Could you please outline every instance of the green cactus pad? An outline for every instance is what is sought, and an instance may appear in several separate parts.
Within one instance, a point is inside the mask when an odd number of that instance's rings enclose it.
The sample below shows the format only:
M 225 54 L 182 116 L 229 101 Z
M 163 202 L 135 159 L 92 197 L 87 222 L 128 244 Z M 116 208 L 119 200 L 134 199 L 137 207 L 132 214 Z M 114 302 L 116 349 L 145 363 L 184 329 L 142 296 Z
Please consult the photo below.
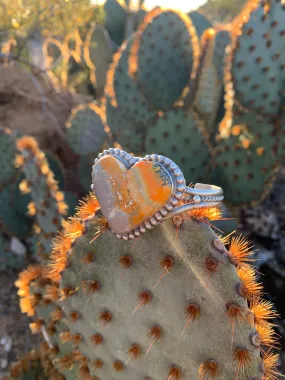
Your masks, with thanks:
M 4 129 L 0 128 L 0 148 L 1 156 L 0 179 L 0 184 L 3 185 L 9 182 L 14 177 L 16 173 L 16 169 L 13 164 L 15 157 L 16 153 L 15 142 L 12 133 L 9 129 Z
M 31 230 L 31 226 L 32 222 L 24 215 L 17 211 L 12 201 L 13 187 L 7 186 L 1 190 L 0 195 L 0 208 L 1 212 L 0 217 L 0 227 L 3 231 L 11 236 L 15 236 L 19 238 L 23 238 L 27 236 Z
M 195 29 L 190 19 L 185 15 L 174 10 L 163 10 L 156 8 L 149 13 L 140 27 L 138 35 L 135 37 L 130 56 L 129 63 L 129 72 L 135 79 L 148 102 L 156 110 L 167 110 L 176 102 L 183 98 L 183 90 L 188 86 L 191 74 L 195 71 L 199 56 L 199 45 Z
M 68 142 L 72 150 L 76 153 L 80 155 L 96 154 L 102 146 L 106 137 L 106 134 L 104 128 L 104 116 L 103 111 L 96 105 L 92 103 L 86 105 L 81 105 L 74 108 L 70 117 L 67 123 L 67 130 L 66 130 Z
M 244 108 L 252 110 L 260 114 L 269 115 L 277 115 L 284 96 L 285 66 L 285 35 L 284 31 L 285 13 L 285 8 L 282 0 L 269 2 L 258 2 L 256 6 L 247 9 L 241 16 L 242 20 L 238 23 L 237 30 L 234 30 L 236 36 L 232 47 L 231 62 L 228 76 L 232 78 L 235 94 L 235 98 Z M 229 93 L 229 99 L 232 99 Z
M 44 153 L 48 162 L 49 167 L 52 172 L 53 172 L 54 176 L 54 178 L 57 182 L 57 184 L 60 190 L 63 190 L 65 186 L 65 181 L 64 168 L 61 162 L 57 156 L 53 153 L 49 151 L 44 151 Z
M 31 194 L 30 193 L 24 194 L 21 192 L 19 187 L 21 182 L 23 181 L 25 177 L 23 173 L 21 173 L 17 181 L 11 187 L 13 190 L 11 194 L 11 200 L 14 206 L 19 213 L 26 216 L 28 211 L 28 205 L 32 200 Z
M 114 104 L 118 106 L 123 114 L 130 120 L 138 124 L 140 123 L 147 124 L 154 118 L 154 113 L 151 109 L 144 96 L 141 92 L 137 84 L 130 76 L 128 70 L 128 64 L 131 48 L 135 37 L 130 37 L 121 47 L 114 57 L 114 61 L 110 69 L 108 81 L 110 88 L 106 91 L 112 98 Z
M 94 163 L 94 157 L 93 155 L 91 156 L 81 156 L 79 160 L 78 171 L 78 177 L 81 185 L 85 193 L 89 193 L 91 185 L 91 171 L 92 166 Z
M 121 45 L 125 37 L 125 25 L 127 17 L 127 13 L 126 4 L 121 0 L 107 0 L 104 5 L 105 17 L 105 26 L 111 38 L 115 41 L 117 45 Z
M 173 160 L 181 169 L 185 176 L 186 180 L 193 182 L 201 182 L 205 181 L 205 170 L 209 160 L 209 154 L 208 139 L 204 124 L 193 110 L 174 109 L 157 118 L 156 123 L 147 131 L 146 146 L 146 150 L 150 153 L 161 154 Z
M 69 191 L 65 191 L 64 194 L 64 198 L 66 203 L 68 207 L 68 216 L 70 216 L 74 214 L 76 206 L 78 202 L 78 200 L 77 195 Z
M 211 28 L 212 28 L 213 25 L 212 24 L 204 15 L 196 11 L 193 11 L 188 13 L 188 16 L 191 20 L 196 30 L 198 37 L 202 37 L 201 36 L 206 29 Z
M 126 114 L 122 112 L 119 108 L 112 105 L 110 100 L 107 97 L 106 106 L 106 117 L 108 125 L 111 130 L 115 140 L 125 149 L 129 150 L 130 152 L 138 154 L 144 152 L 144 146 L 145 138 L 147 131 L 147 127 L 141 123 L 135 123 L 127 118 Z
M 271 185 L 275 177 L 275 171 L 278 160 L 278 138 L 273 132 L 274 128 L 272 124 L 265 119 L 260 119 L 251 114 L 246 114 L 242 116 L 235 117 L 233 122 L 232 133 L 229 138 L 221 141 L 218 145 L 214 152 L 215 163 L 216 165 L 213 178 L 213 183 L 223 187 L 225 194 L 225 200 L 233 206 L 237 206 L 245 204 L 253 204 L 259 202 L 267 195 L 271 188 Z
M 245 312 L 249 312 L 246 299 L 240 296 L 236 289 L 239 282 L 235 266 L 229 259 L 229 253 L 217 237 L 206 224 L 185 217 L 179 230 L 170 219 L 166 221 L 152 231 L 140 236 L 138 242 L 118 240 L 114 234 L 108 229 L 94 238 L 102 220 L 100 212 L 97 217 L 90 218 L 84 223 L 85 229 L 84 235 L 74 241 L 68 255 L 68 267 L 63 270 L 59 284 L 59 289 L 62 293 L 69 289 L 73 290 L 72 294 L 62 298 L 57 304 L 65 314 L 59 323 L 60 330 L 65 324 L 65 330 L 73 335 L 80 334 L 81 340 L 77 349 L 83 356 L 89 375 L 105 379 L 139 380 L 148 378 L 159 379 L 175 378 L 172 374 L 178 374 L 176 379 L 197 379 L 202 365 L 212 358 L 219 368 L 217 380 L 235 379 L 238 365 L 234 359 L 234 352 L 241 347 L 251 354 L 250 365 L 246 365 L 246 370 L 239 372 L 239 379 L 260 378 L 262 361 L 260 357 L 260 349 L 252 344 L 251 336 L 255 331 L 246 318 L 238 318 L 233 332 L 227 310 L 232 305 Z M 207 275 L 207 259 L 217 263 L 215 274 Z M 190 306 L 200 311 L 193 320 L 187 310 Z M 219 251 L 215 246 L 215 241 L 219 242 Z M 59 359 L 63 357 L 61 344 Z M 67 343 L 66 353 L 70 352 L 70 347 Z
M 201 38 L 201 42 L 202 50 L 197 77 L 196 90 L 194 101 L 194 105 L 198 112 L 202 117 L 205 122 L 208 132 L 212 135 L 216 126 L 216 119 L 221 100 L 223 96 L 223 83 L 220 79 L 213 61 L 214 59 L 214 53 L 216 42 L 215 37 L 216 37 L 214 29 L 210 29 L 205 31 Z M 191 101 L 192 95 L 190 92 L 185 99 L 184 106 L 187 105 L 187 98 L 189 98 L 188 102 Z
M 92 83 L 96 90 L 96 95 L 98 99 L 103 95 L 106 82 L 106 77 L 109 66 L 112 60 L 113 54 L 113 49 L 110 38 L 106 30 L 101 26 L 96 26 L 91 28 L 86 38 L 84 49 L 84 58 L 91 71 L 91 75 L 90 78 Z

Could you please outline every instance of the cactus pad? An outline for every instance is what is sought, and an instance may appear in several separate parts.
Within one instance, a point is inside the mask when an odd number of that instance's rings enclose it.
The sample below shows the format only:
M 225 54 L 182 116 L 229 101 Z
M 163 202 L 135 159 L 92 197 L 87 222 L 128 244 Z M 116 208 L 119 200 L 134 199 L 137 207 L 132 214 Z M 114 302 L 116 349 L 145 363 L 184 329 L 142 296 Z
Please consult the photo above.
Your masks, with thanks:
M 239 379 L 244 380 L 261 378 L 269 374 L 268 368 L 274 369 L 274 365 L 268 366 L 268 352 L 261 357 L 260 342 L 263 336 L 258 334 L 260 326 L 270 330 L 271 326 L 259 310 L 266 310 L 269 318 L 276 315 L 268 301 L 252 299 L 246 289 L 250 268 L 246 263 L 251 253 L 250 244 L 241 237 L 232 238 L 228 249 L 203 220 L 212 213 L 199 214 L 183 213 L 177 218 L 166 221 L 140 237 L 137 244 L 131 241 L 118 240 L 108 228 L 94 197 L 90 196 L 80 206 L 75 218 L 65 224 L 64 235 L 57 240 L 50 266 L 43 269 L 31 268 L 21 274 L 16 284 L 24 300 L 28 297 L 21 291 L 29 286 L 32 290 L 40 293 L 48 302 L 25 308 L 25 312 L 35 312 L 39 322 L 33 324 L 49 331 L 49 339 L 52 345 L 56 343 L 59 351 L 53 362 L 58 364 L 58 369 L 70 379 L 77 378 L 68 369 L 78 370 L 81 377 L 131 380 L 150 379 L 198 379 L 215 378 L 219 380 Z M 42 272 L 46 279 L 42 282 L 40 277 Z M 33 279 L 36 286 L 32 286 Z
M 206 29 L 212 28 L 212 24 L 202 13 L 195 11 L 193 11 L 188 13 L 188 16 L 191 20 L 196 30 L 197 35 L 199 38 L 203 34 Z
M 115 140 L 125 149 L 129 150 L 131 152 L 138 154 L 144 152 L 144 145 L 147 128 L 144 124 L 135 123 L 129 120 L 126 114 L 121 112 L 121 110 L 117 107 L 112 105 L 109 99 L 107 99 L 106 108 L 106 116 L 108 125 L 111 129 Z
M 132 37 L 124 42 L 119 51 L 115 54 L 113 63 L 108 74 L 108 81 L 107 94 L 111 97 L 113 105 L 118 106 L 123 114 L 130 120 L 131 120 L 138 124 L 141 123 L 146 124 L 150 122 L 150 120 L 154 118 L 154 113 L 150 108 L 144 96 L 141 92 L 137 84 L 130 76 L 128 70 L 128 64 L 130 52 L 134 37 Z
M 173 10 L 163 10 L 156 8 L 148 14 L 139 28 L 139 32 L 135 38 L 131 51 L 129 62 L 129 72 L 135 79 L 148 102 L 156 110 L 166 110 L 183 97 L 183 91 L 188 84 L 192 73 L 197 67 L 199 55 L 199 47 L 196 32 L 190 19 L 186 15 Z
M 27 215 L 28 209 L 28 205 L 32 200 L 31 195 L 32 194 L 28 193 L 23 194 L 20 189 L 21 184 L 25 177 L 23 173 L 21 173 L 19 177 L 15 183 L 11 187 L 12 192 L 11 193 L 11 199 L 12 203 L 18 212 L 23 215 Z
M 79 160 L 78 171 L 78 177 L 81 185 L 85 193 L 89 193 L 91 184 L 91 169 L 94 163 L 94 157 L 92 156 L 81 156 Z
M 186 180 L 191 181 L 205 181 L 204 174 L 206 173 L 203 171 L 208 163 L 209 155 L 208 139 L 204 124 L 193 110 L 174 109 L 157 118 L 153 126 L 149 128 L 147 133 L 146 146 L 147 150 L 151 153 L 161 154 L 173 160 L 181 169 L 185 176 Z
M 127 11 L 125 2 L 122 0 L 107 0 L 104 5 L 105 17 L 105 26 L 111 38 L 115 41 L 117 45 L 121 45 L 124 39 L 125 35 L 125 25 L 127 17 Z
M 15 236 L 19 238 L 23 238 L 27 236 L 31 229 L 31 221 L 24 215 L 17 211 L 13 203 L 12 199 L 11 194 L 13 194 L 13 187 L 7 186 L 0 191 L 0 208 L 1 212 L 0 217 L 0 229 L 11 236 Z
M 197 83 L 197 90 L 195 96 L 194 105 L 199 113 L 205 121 L 205 123 L 210 134 L 212 134 L 216 124 L 216 118 L 222 97 L 223 93 L 223 83 L 220 79 L 216 68 L 214 64 L 214 54 L 216 42 L 216 34 L 213 28 L 205 31 L 201 38 L 202 52 L 198 71 L 199 73 Z M 219 65 L 223 65 L 221 61 Z
M 269 115 L 277 115 L 284 96 L 285 66 L 285 35 L 284 30 L 285 8 L 282 0 L 275 1 L 252 2 L 255 6 L 247 7 L 245 11 L 240 15 L 241 19 L 236 25 L 234 31 L 235 35 L 229 60 L 228 72 L 226 78 L 232 81 L 235 93 L 235 100 L 239 102 L 244 108 L 252 110 L 260 114 Z M 231 93 L 228 97 L 230 102 L 232 97 Z
M 102 110 L 96 105 L 92 103 L 86 105 L 80 105 L 73 109 L 72 113 L 67 123 L 67 136 L 68 142 L 70 146 L 74 152 L 80 155 L 86 155 L 98 152 L 103 145 L 106 135 L 104 128 L 104 114 Z
M 70 216 L 74 214 L 76 206 L 78 202 L 78 198 L 77 198 L 76 194 L 73 193 L 69 191 L 65 191 L 67 192 L 64 192 L 64 198 L 66 203 L 68 207 L 68 216 Z
M 84 49 L 84 58 L 91 71 L 91 75 L 90 78 L 92 83 L 96 90 L 96 95 L 98 99 L 103 95 L 106 82 L 106 77 L 109 65 L 111 63 L 113 54 L 113 48 L 108 34 L 104 28 L 100 26 L 96 26 L 91 28 L 86 38 Z
M 5 184 L 10 181 L 14 177 L 16 173 L 16 169 L 13 164 L 12 164 L 15 158 L 16 153 L 15 142 L 12 133 L 8 128 L 4 129 L 0 128 L 0 148 L 1 156 L 0 179 L 0 183 Z
M 273 125 L 265 119 L 260 119 L 250 113 L 245 115 L 234 118 L 231 134 L 228 138 L 220 142 L 214 152 L 216 165 L 215 175 L 213 180 L 215 184 L 222 186 L 227 195 L 226 199 L 231 205 L 236 206 L 244 204 L 256 203 L 260 201 L 267 195 L 271 188 L 271 185 L 275 177 L 275 170 L 277 166 L 279 146 L 278 137 L 275 135 Z

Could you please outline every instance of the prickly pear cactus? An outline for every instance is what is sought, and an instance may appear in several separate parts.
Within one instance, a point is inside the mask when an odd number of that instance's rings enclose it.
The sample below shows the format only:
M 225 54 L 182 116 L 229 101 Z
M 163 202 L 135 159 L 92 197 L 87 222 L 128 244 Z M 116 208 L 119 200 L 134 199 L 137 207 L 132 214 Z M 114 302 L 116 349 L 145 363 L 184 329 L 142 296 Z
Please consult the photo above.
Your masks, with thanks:
M 251 1 L 237 19 L 233 33 L 234 39 L 228 59 L 228 66 L 225 76 L 226 80 L 232 82 L 235 100 L 245 109 L 262 114 L 271 116 L 277 114 L 284 98 L 285 64 L 285 34 L 284 30 L 285 8 L 282 0 L 276 1 Z M 232 101 L 230 96 L 228 101 Z
M 213 25 L 212 24 L 204 15 L 196 11 L 193 11 L 188 13 L 188 16 L 191 20 L 196 30 L 198 37 L 201 37 L 205 30 L 212 28 Z
M 154 110 L 165 110 L 169 108 L 176 102 L 182 99 L 184 90 L 189 84 L 190 78 L 192 73 L 197 67 L 199 55 L 199 47 L 198 40 L 195 29 L 190 19 L 185 15 L 177 11 L 171 10 L 163 10 L 159 8 L 154 8 L 145 18 L 138 31 L 139 32 L 135 38 L 132 47 L 129 60 L 129 74 L 134 77 L 146 99 Z
M 117 44 L 117 45 L 121 45 L 125 37 L 125 27 L 127 16 L 127 6 L 123 0 L 107 0 L 104 5 L 105 17 L 105 26 L 110 36 Z
M 254 269 L 250 266 L 252 257 L 251 245 L 242 237 L 225 238 L 221 240 L 209 227 L 209 221 L 220 217 L 220 209 L 207 209 L 184 213 L 163 222 L 134 241 L 119 240 L 110 230 L 94 196 L 90 195 L 80 205 L 75 216 L 64 223 L 64 232 L 55 239 L 51 261 L 47 267 L 30 267 L 22 273 L 16 284 L 19 288 L 22 311 L 37 318 L 31 325 L 33 332 L 42 332 L 57 354 L 53 362 L 58 370 L 68 379 L 78 378 L 139 380 L 143 378 L 156 380 L 205 379 L 229 380 L 274 379 L 278 356 L 270 351 L 276 340 L 271 319 L 276 315 L 270 303 L 259 298 L 263 287 L 256 283 Z
M 113 61 L 108 74 L 108 78 L 106 90 L 106 96 L 110 98 L 113 107 L 118 107 L 123 115 L 137 125 L 142 124 L 147 125 L 155 116 L 154 112 L 142 93 L 138 84 L 130 75 L 128 69 L 131 49 L 136 37 L 136 34 L 123 43 L 123 44 L 114 56 Z
M 69 145 L 74 152 L 79 155 L 85 155 L 97 153 L 103 145 L 106 135 L 104 128 L 104 120 L 105 116 L 104 111 L 96 104 L 91 103 L 87 105 L 80 105 L 74 108 L 66 124 L 67 128 L 66 132 Z
M 0 142 L 1 160 L 0 177 L 0 181 L 1 185 L 8 183 L 16 174 L 16 169 L 11 163 L 14 159 L 16 153 L 15 142 L 15 138 L 12 133 L 12 131 L 7 128 L 4 129 L 0 128 Z
M 15 205 L 13 201 L 13 196 L 14 186 L 10 185 L 11 186 L 5 186 L 0 192 L 0 211 L 1 209 L 0 218 L 0 230 L 5 233 L 12 237 L 15 236 L 21 239 L 27 237 L 31 230 L 32 222 L 28 217 L 28 216 L 19 212 Z M 9 163 L 13 166 L 13 161 Z
M 215 131 L 217 114 L 223 94 L 223 82 L 219 77 L 217 69 L 214 63 L 217 41 L 216 42 L 217 34 L 214 29 L 208 29 L 203 34 L 201 38 L 201 51 L 202 49 L 199 65 L 199 72 L 197 75 L 196 91 L 194 99 L 194 104 L 198 112 L 202 117 L 205 122 L 207 130 L 211 135 Z M 187 97 L 190 101 L 193 95 L 190 93 L 186 98 L 184 102 L 184 106 L 187 106 Z M 219 63 L 223 68 L 223 62 L 221 58 Z
M 214 173 L 214 181 L 225 189 L 229 200 L 232 205 L 237 206 L 251 203 L 255 204 L 259 202 L 267 195 L 275 178 L 275 175 L 279 160 L 279 147 L 280 143 L 278 135 L 275 132 L 275 126 L 268 120 L 262 117 L 251 114 L 234 115 L 231 131 L 231 135 L 227 138 L 221 140 L 213 151 L 215 164 Z
M 102 26 L 96 26 L 91 28 L 86 38 L 84 45 L 84 59 L 91 71 L 90 76 L 91 81 L 93 85 L 96 90 L 96 97 L 99 98 L 103 95 L 106 82 L 106 77 L 109 65 L 111 63 L 113 54 L 113 49 L 111 41 L 109 36 L 107 32 Z
M 164 155 L 173 159 L 180 167 L 187 179 L 191 179 L 196 182 L 202 180 L 205 174 L 203 170 L 207 168 L 207 164 L 209 160 L 209 152 L 210 144 L 207 137 L 207 132 L 205 126 L 197 113 L 192 109 L 187 110 L 181 109 L 175 109 L 166 112 L 155 121 L 153 125 L 149 128 L 146 139 L 146 148 L 148 152 Z
M 19 154 L 16 158 L 15 165 L 23 169 L 26 178 L 20 184 L 20 189 L 24 194 L 31 193 L 33 201 L 28 204 L 28 213 L 32 216 L 36 216 L 37 223 L 35 227 L 35 231 L 40 238 L 39 245 L 39 253 L 45 258 L 50 252 L 50 248 L 53 237 L 60 228 L 62 219 L 67 212 L 67 206 L 64 200 L 64 194 L 59 190 L 53 175 L 49 168 L 48 163 L 44 154 L 39 148 L 35 138 L 25 136 L 17 140 L 17 146 Z
M 131 152 L 138 154 L 139 153 L 144 152 L 145 147 L 144 146 L 146 137 L 147 129 L 146 125 L 138 121 L 134 122 L 127 117 L 121 110 L 118 106 L 113 106 L 111 101 L 107 96 L 106 101 L 106 119 L 107 123 L 110 128 L 115 140 L 123 147 Z

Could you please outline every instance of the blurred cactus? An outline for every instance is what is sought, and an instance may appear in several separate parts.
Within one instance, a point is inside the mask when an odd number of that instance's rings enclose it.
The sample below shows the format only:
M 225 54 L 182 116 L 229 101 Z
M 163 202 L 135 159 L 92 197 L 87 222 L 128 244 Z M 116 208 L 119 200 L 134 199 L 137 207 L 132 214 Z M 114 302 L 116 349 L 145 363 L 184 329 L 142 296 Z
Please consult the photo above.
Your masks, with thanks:
M 84 57 L 85 61 L 90 69 L 90 78 L 94 87 L 96 90 L 96 95 L 99 99 L 103 95 L 106 81 L 106 77 L 109 66 L 112 60 L 113 53 L 113 49 L 111 41 L 108 34 L 104 28 L 99 26 L 94 26 L 96 27 L 91 28 L 86 38 L 84 49 Z
M 243 380 L 258 378 L 273 380 L 272 374 L 276 372 L 278 355 L 272 353 L 271 348 L 277 344 L 271 319 L 276 315 L 270 303 L 259 298 L 263 287 L 256 283 L 254 269 L 247 264 L 252 262 L 251 244 L 241 237 L 219 239 L 207 224 L 207 220 L 219 219 L 221 214 L 218 208 L 185 213 L 163 223 L 152 231 L 140 236 L 137 244 L 118 239 L 109 229 L 106 221 L 98 208 L 98 202 L 91 194 L 80 205 L 75 216 L 64 223 L 64 230 L 55 241 L 50 263 L 44 267 L 30 267 L 21 274 L 16 284 L 19 289 L 22 311 L 35 318 L 30 326 L 33 332 L 42 332 L 56 354 L 53 362 L 60 373 L 69 379 L 92 378 L 140 379 L 149 377 L 158 379 L 211 378 L 222 380 L 237 378 Z
M 105 26 L 111 38 L 111 39 L 115 41 L 117 45 L 121 45 L 121 44 L 125 38 L 125 28 L 127 17 L 127 6 L 123 0 L 107 0 L 104 5 L 105 17 Z
M 12 180 L 16 173 L 16 168 L 11 164 L 15 156 L 16 151 L 15 144 L 15 138 L 12 133 L 12 131 L 7 128 L 4 129 L 0 128 L 0 142 L 1 160 L 2 158 L 0 173 L 0 185 L 1 187 Z
M 7 186 L 0 191 L 0 211 L 1 209 L 0 218 L 0 230 L 12 237 L 14 236 L 19 238 L 23 238 L 27 237 L 30 232 L 31 228 L 32 222 L 26 215 L 19 212 L 13 200 L 13 195 L 14 187 L 11 185 Z M 13 165 L 12 161 L 9 165 Z
M 19 359 L 19 361 L 14 363 L 10 371 L 9 378 L 11 380 L 39 380 L 37 379 L 46 380 L 51 379 L 58 380 L 62 380 L 64 379 L 54 367 L 52 361 L 54 357 L 54 353 L 49 347 L 47 343 L 41 343 L 39 350 L 33 350 Z
M 67 123 L 67 137 L 68 143 L 73 151 L 77 154 L 80 155 L 96 154 L 102 147 L 107 136 L 104 128 L 105 120 L 105 115 L 104 110 L 94 103 L 91 103 L 87 105 L 80 105 L 73 110 Z
M 8 269 L 18 269 L 23 268 L 24 263 L 25 259 L 24 255 L 20 255 L 15 253 L 11 251 L 10 245 L 8 240 L 5 236 L 1 235 L 0 236 L 0 271 L 4 271 Z
M 185 176 L 195 182 L 201 182 L 205 177 L 206 168 L 210 158 L 210 145 L 209 141 L 205 140 L 206 132 L 205 126 L 197 113 L 192 109 L 185 110 L 180 108 L 163 113 L 163 117 L 159 117 L 149 130 L 147 135 L 146 144 L 147 151 L 152 152 L 157 152 L 168 157 L 170 155 L 177 165 L 179 165 Z M 189 156 L 195 158 L 192 160 L 187 159 Z
M 169 10 L 154 9 L 145 18 L 139 29 L 139 33 L 135 37 L 130 54 L 129 63 L 129 73 L 137 83 L 143 94 L 153 109 L 157 111 L 167 110 L 183 97 L 183 91 L 188 84 L 191 77 L 191 73 L 196 71 L 198 63 L 200 49 L 196 32 L 190 19 L 185 15 L 177 11 Z
M 201 37 L 205 30 L 206 30 L 213 27 L 212 23 L 202 14 L 196 11 L 193 11 L 188 13 L 188 16 L 191 20 L 195 28 L 198 37 Z
M 32 201 L 28 205 L 28 214 L 31 216 L 36 216 L 37 223 L 35 227 L 35 232 L 39 235 L 38 254 L 42 257 L 47 257 L 50 252 L 51 243 L 57 230 L 60 228 L 63 215 L 67 214 L 67 206 L 64 201 L 64 194 L 59 190 L 53 175 L 49 168 L 48 163 L 44 154 L 39 148 L 36 140 L 30 137 L 23 137 L 17 140 L 17 148 L 19 152 L 15 160 L 16 166 L 22 168 L 26 178 L 20 184 L 20 190 L 24 193 L 31 193 L 32 197 Z

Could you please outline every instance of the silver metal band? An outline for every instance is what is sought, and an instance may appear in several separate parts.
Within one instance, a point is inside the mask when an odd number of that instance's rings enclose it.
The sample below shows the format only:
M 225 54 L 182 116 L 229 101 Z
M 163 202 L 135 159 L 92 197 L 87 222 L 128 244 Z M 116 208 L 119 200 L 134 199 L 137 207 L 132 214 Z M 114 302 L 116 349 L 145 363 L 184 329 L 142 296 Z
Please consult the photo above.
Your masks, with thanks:
M 218 207 L 220 206 L 220 202 L 202 202 L 204 203 L 195 204 L 191 203 L 180 206 L 177 207 L 166 216 L 162 219 L 165 220 L 171 218 L 182 213 L 196 209 L 203 208 L 211 208 Z
M 198 183 L 193 187 L 186 187 L 184 193 L 185 194 L 182 200 L 183 200 L 184 203 L 196 204 L 198 206 L 195 208 L 212 207 L 208 204 L 215 202 L 220 202 L 224 199 L 223 194 L 223 190 L 219 187 L 212 185 Z

